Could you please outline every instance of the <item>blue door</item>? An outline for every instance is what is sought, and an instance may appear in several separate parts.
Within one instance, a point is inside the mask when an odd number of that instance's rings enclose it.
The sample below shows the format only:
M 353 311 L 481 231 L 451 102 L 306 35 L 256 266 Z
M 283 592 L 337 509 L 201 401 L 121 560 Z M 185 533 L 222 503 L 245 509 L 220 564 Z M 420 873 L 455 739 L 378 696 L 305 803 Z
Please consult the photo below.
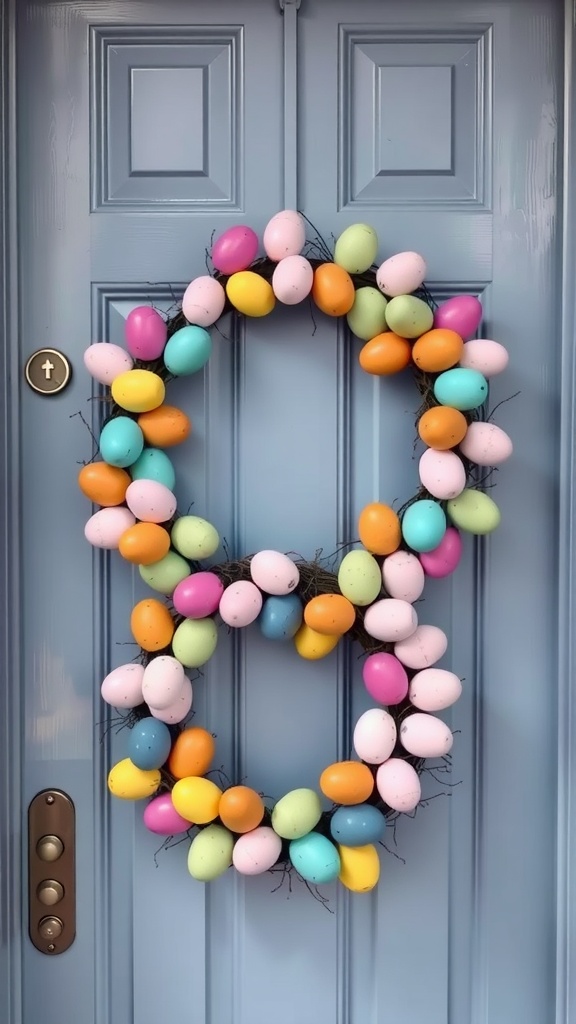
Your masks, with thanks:
M 390 0 L 214 1 L 23 0 L 5 4 L 7 103 L 6 142 L 8 327 L 4 383 L 3 563 L 7 572 L 0 803 L 2 837 L 0 1018 L 8 1024 L 242 1024 L 448 1024 L 551 1024 L 566 984 L 556 946 L 557 762 L 564 721 L 558 726 L 558 621 L 559 448 L 558 444 L 562 291 L 561 164 L 565 31 L 561 0 Z M 230 872 L 206 887 L 186 873 L 186 843 L 164 851 L 142 824 L 141 805 L 112 800 L 104 785 L 109 765 L 125 756 L 126 732 L 109 729 L 99 685 L 108 671 L 131 658 L 130 609 L 150 591 L 127 565 L 94 553 L 82 535 L 89 508 L 75 481 L 100 413 L 81 359 L 91 341 L 122 343 L 125 318 L 137 304 L 169 310 L 192 278 L 203 272 L 212 235 L 241 222 L 261 233 L 272 215 L 283 208 L 300 208 L 329 243 L 350 223 L 369 222 L 380 237 L 379 259 L 408 249 L 423 253 L 436 299 L 474 292 L 484 304 L 483 335 L 508 347 L 511 367 L 493 386 L 496 422 L 514 438 L 515 452 L 495 481 L 503 525 L 488 541 L 467 540 L 462 565 L 452 580 L 428 581 L 422 615 L 451 638 L 443 664 L 465 679 L 462 699 L 444 717 L 456 734 L 450 775 L 425 779 L 425 805 L 388 833 L 378 888 L 363 897 L 326 885 L 327 908 L 301 884 L 268 875 L 245 879 Z M 270 547 L 312 558 L 355 536 L 358 511 L 371 500 L 400 504 L 418 489 L 413 444 L 417 399 L 410 380 L 369 378 L 358 366 L 358 344 L 339 321 L 315 314 L 304 304 L 214 335 L 214 353 L 205 372 L 173 383 L 169 400 L 191 416 L 193 435 L 175 453 L 179 504 L 216 523 L 232 557 Z M 357 655 L 343 647 L 319 663 L 302 661 L 291 647 L 266 642 L 255 628 L 233 637 L 222 630 L 216 654 L 194 683 L 196 720 L 217 734 L 217 765 L 275 799 L 293 788 L 315 785 L 324 765 L 349 756 L 352 725 L 371 701 L 362 686 Z M 49 786 L 68 793 L 76 809 L 76 940 L 56 957 L 39 952 L 28 936 L 27 809 L 35 795 Z M 44 398 L 23 382 L 26 358 L 42 347 L 59 349 L 72 361 L 73 381 L 60 395 Z

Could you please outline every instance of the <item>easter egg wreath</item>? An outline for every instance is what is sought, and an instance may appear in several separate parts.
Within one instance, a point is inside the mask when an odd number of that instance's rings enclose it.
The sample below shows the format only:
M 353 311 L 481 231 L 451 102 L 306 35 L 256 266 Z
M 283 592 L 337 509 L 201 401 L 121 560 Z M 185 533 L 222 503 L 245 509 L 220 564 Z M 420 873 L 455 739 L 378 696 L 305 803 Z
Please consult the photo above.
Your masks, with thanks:
M 86 523 L 85 536 L 96 547 L 118 550 L 158 595 L 136 603 L 129 624 L 140 653 L 132 662 L 114 668 L 101 683 L 102 698 L 124 715 L 128 724 L 126 757 L 110 769 L 107 786 L 116 797 L 147 801 L 143 813 L 145 827 L 162 837 L 189 836 L 188 869 L 193 878 L 208 882 L 233 867 L 246 876 L 285 866 L 313 886 L 337 879 L 355 893 L 375 888 L 380 874 L 379 852 L 388 819 L 414 811 L 421 799 L 420 775 L 428 759 L 446 759 L 454 741 L 450 728 L 437 714 L 457 701 L 462 689 L 458 674 L 436 666 L 448 647 L 442 629 L 419 622 L 415 607 L 428 577 L 448 577 L 460 562 L 463 531 L 480 536 L 495 530 L 501 517 L 497 505 L 482 487 L 487 472 L 511 455 L 512 441 L 487 417 L 488 379 L 506 368 L 509 355 L 499 342 L 476 337 L 483 313 L 477 297 L 462 294 L 437 305 L 424 286 L 426 263 L 417 252 L 400 252 L 377 265 L 378 238 L 370 225 L 352 224 L 336 240 L 333 255 L 320 237 L 306 241 L 306 219 L 297 211 L 280 211 L 265 226 L 262 258 L 258 235 L 248 226 L 231 227 L 211 246 L 212 272 L 192 280 L 175 315 L 167 319 L 150 307 L 134 308 L 125 322 L 126 349 L 109 343 L 94 343 L 85 352 L 85 365 L 94 379 L 109 389 L 107 413 L 99 438 L 99 457 L 80 469 L 79 488 L 99 508 Z M 365 373 L 384 377 L 411 368 L 420 398 L 415 426 L 425 447 L 419 462 L 420 490 L 398 511 L 378 500 L 359 511 L 358 536 L 337 567 L 268 550 L 221 564 L 210 564 L 221 543 L 216 526 L 196 515 L 178 515 L 174 469 L 165 449 L 184 441 L 192 428 L 186 414 L 164 402 L 169 380 L 203 370 L 214 343 L 209 329 L 227 314 L 262 318 L 278 304 L 295 305 L 310 297 L 314 308 L 331 317 L 346 317 L 350 332 L 363 342 L 358 358 Z M 351 738 L 352 758 L 327 766 L 311 787 L 288 792 L 270 807 L 257 791 L 240 783 L 221 788 L 210 776 L 215 754 L 214 735 L 190 719 L 193 696 L 188 670 L 199 670 L 216 651 L 219 620 L 232 630 L 256 623 L 268 640 L 292 642 L 299 657 L 315 660 L 327 656 L 344 637 L 357 642 L 364 651 L 362 679 L 375 705 L 359 717 Z

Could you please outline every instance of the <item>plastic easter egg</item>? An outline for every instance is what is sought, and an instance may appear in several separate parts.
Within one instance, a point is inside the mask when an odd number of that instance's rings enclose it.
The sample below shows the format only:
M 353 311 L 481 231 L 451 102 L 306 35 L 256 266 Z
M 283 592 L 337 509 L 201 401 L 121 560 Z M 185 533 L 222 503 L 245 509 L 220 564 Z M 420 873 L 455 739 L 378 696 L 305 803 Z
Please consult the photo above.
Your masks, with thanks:
M 101 685 L 101 694 L 104 701 L 113 707 L 128 709 L 136 707 L 143 703 L 142 686 L 144 671 L 144 666 L 138 663 L 129 663 L 117 667 L 106 676 Z
M 185 679 L 183 667 L 176 658 L 166 655 L 161 655 L 151 660 L 145 668 L 142 681 L 142 694 L 145 702 L 157 710 L 162 710 L 173 704 L 180 695 L 184 687 Z
M 422 552 L 419 557 L 421 564 L 426 575 L 435 578 L 442 578 L 451 574 L 457 567 L 460 561 L 462 553 L 462 542 L 459 532 L 453 527 L 449 525 L 438 547 L 429 552 Z
M 127 316 L 125 324 L 125 332 L 126 346 L 131 355 L 142 361 L 153 361 L 161 356 L 167 338 L 167 325 L 163 318 L 156 310 L 146 306 L 140 306 L 133 309 Z
M 312 296 L 317 307 L 327 315 L 336 317 L 346 315 L 352 308 L 355 298 L 354 284 L 348 273 L 341 267 L 333 263 L 324 263 L 315 269 L 312 290 Z
M 462 692 L 462 682 L 456 674 L 447 670 L 435 668 L 428 668 L 416 673 L 410 682 L 409 691 L 409 699 L 413 705 L 422 711 L 434 712 L 448 708 L 458 700 Z
M 451 521 L 458 528 L 476 535 L 485 535 L 491 533 L 499 526 L 501 519 L 501 513 L 496 503 L 487 493 L 471 488 L 465 490 L 457 497 L 448 502 L 447 509 Z
M 119 551 L 123 558 L 134 564 L 150 565 L 157 562 L 166 556 L 170 547 L 170 537 L 168 532 L 162 527 L 154 523 L 144 522 L 137 522 L 122 534 L 118 546 Z
M 283 596 L 269 596 L 264 600 L 261 613 L 258 620 L 261 632 L 268 640 L 283 640 L 293 638 L 302 624 L 303 614 L 302 603 L 297 594 L 290 594 Z
M 410 602 L 389 598 L 385 598 L 375 602 L 367 608 L 364 617 L 364 628 L 369 635 L 383 642 L 395 642 L 406 638 L 414 632 L 418 624 L 418 618 L 415 610 Z
M 256 585 L 249 581 L 238 581 L 225 588 L 219 603 L 219 610 L 222 620 L 231 627 L 236 628 L 246 627 L 256 620 L 261 610 L 263 601 L 262 594 Z
M 292 864 L 300 876 L 307 881 L 316 884 L 326 884 L 336 879 L 340 871 L 340 858 L 336 846 L 326 836 L 313 831 L 289 843 L 289 857 Z
M 110 343 L 100 342 L 90 346 L 84 353 L 84 365 L 92 377 L 101 384 L 110 386 L 116 377 L 133 368 L 133 358 L 121 347 Z
M 306 237 L 306 231 L 304 219 L 296 210 L 283 210 L 276 214 L 266 225 L 263 236 L 263 245 L 267 256 L 271 259 L 278 262 L 286 258 L 300 253 L 305 243 Z
M 429 447 L 421 456 L 419 462 L 419 475 L 422 485 L 433 497 L 443 500 L 454 498 L 463 491 L 466 483 L 466 470 L 460 458 L 453 451 L 439 451 Z
M 358 522 L 358 529 L 360 540 L 364 547 L 373 554 L 382 555 L 387 555 L 397 550 L 401 541 L 401 530 L 399 518 L 393 509 L 389 506 L 378 502 L 367 504 L 361 511 Z
M 409 251 L 397 254 L 384 261 L 377 270 L 376 278 L 379 289 L 386 295 L 390 297 L 397 297 L 409 294 L 420 288 L 425 278 L 427 269 L 425 260 L 417 253 Z
M 212 349 L 212 341 L 209 333 L 203 328 L 196 325 L 188 325 L 175 332 L 168 340 L 163 354 L 164 366 L 175 376 L 183 376 L 195 373 L 202 369 L 209 360 Z
M 244 875 L 252 876 L 264 873 L 276 864 L 280 856 L 282 848 L 282 840 L 271 827 L 260 826 L 252 831 L 240 836 L 235 843 L 233 853 L 233 865 L 238 872 Z
M 178 814 L 173 805 L 170 793 L 165 792 L 153 798 L 144 809 L 143 818 L 145 827 L 154 834 L 168 837 L 179 835 L 187 831 L 191 827 L 189 822 Z
M 222 792 L 220 788 L 212 781 L 204 777 L 192 776 L 177 780 L 172 790 L 172 800 L 175 808 L 179 814 L 187 820 L 196 824 L 205 824 L 214 820 L 218 815 L 218 808 Z
M 399 758 L 391 758 L 379 766 L 376 775 L 376 787 L 383 801 L 393 810 L 406 813 L 415 809 L 421 799 L 421 785 L 417 772 L 406 760 Z
M 311 599 L 306 605 L 304 612 L 304 620 L 309 627 L 318 633 L 331 636 L 341 636 L 353 627 L 356 617 L 356 609 L 348 599 L 338 594 L 321 594 Z
M 174 702 L 167 707 L 160 709 L 149 705 L 149 709 L 152 716 L 165 723 L 172 726 L 183 722 L 189 714 L 193 701 L 193 691 L 191 683 L 189 679 L 185 676 L 183 684 L 182 690 Z
M 397 659 L 408 668 L 420 670 L 434 665 L 446 652 L 448 643 L 446 635 L 439 627 L 424 624 L 418 626 L 415 632 L 405 640 L 397 642 L 394 647 L 394 653 Z
M 386 311 L 386 318 L 389 329 L 400 337 L 413 339 L 421 336 L 432 328 L 433 320 L 433 313 L 427 303 L 413 295 L 399 295 L 389 301 Z
M 187 287 L 182 300 L 182 311 L 187 321 L 191 324 L 206 328 L 214 324 L 223 313 L 226 300 L 226 294 L 222 285 L 214 278 L 208 275 L 203 275 L 193 280 Z
M 344 761 L 331 764 L 321 774 L 319 782 L 320 788 L 326 797 L 335 803 L 346 805 L 362 803 L 370 797 L 374 788 L 374 779 L 372 773 L 367 765 L 354 761 Z
M 160 771 L 156 769 L 152 770 L 143 770 L 134 765 L 130 758 L 125 758 L 112 767 L 108 776 L 108 789 L 116 797 L 121 799 L 136 800 L 142 799 L 152 796 L 160 786 L 161 778 Z
M 138 721 L 129 731 L 128 744 L 128 755 L 133 763 L 139 768 L 143 770 L 159 769 L 165 762 L 170 751 L 171 743 L 171 737 L 170 732 L 166 724 L 152 717 L 146 717 Z
M 142 600 L 135 605 L 132 611 L 130 621 L 131 631 L 135 641 L 144 650 L 150 652 L 162 650 L 170 644 L 174 631 L 174 622 L 167 607 L 155 598 Z
M 277 265 L 273 273 L 272 286 L 275 296 L 280 302 L 290 305 L 296 304 L 304 300 L 310 293 L 313 282 L 313 269 L 308 259 L 300 255 L 292 255 L 281 260 Z
M 275 296 L 271 284 L 258 274 L 251 271 L 242 271 L 231 276 L 226 283 L 226 293 L 233 306 L 242 314 L 252 317 L 263 317 L 271 312 L 275 304 Z
M 338 643 L 340 636 L 336 635 L 321 634 L 303 622 L 294 637 L 294 642 L 297 653 L 303 658 L 307 660 L 319 660 L 332 652 Z
M 174 607 L 179 614 L 192 619 L 201 619 L 214 614 L 217 610 L 225 587 L 217 575 L 210 572 L 198 572 L 190 575 L 178 584 L 174 591 L 173 598 Z
M 187 859 L 187 867 L 190 875 L 198 881 L 209 882 L 221 876 L 231 866 L 234 841 L 232 834 L 220 824 L 212 824 L 198 833 L 191 842 Z
M 218 815 L 223 824 L 233 832 L 237 834 L 241 834 L 251 831 L 260 825 L 264 816 L 265 808 L 261 796 L 254 790 L 247 786 L 239 785 L 231 787 L 223 792 L 218 809 Z
M 370 764 L 381 764 L 390 757 L 396 744 L 397 734 L 396 724 L 392 716 L 382 708 L 372 708 L 363 713 L 358 720 L 354 729 L 353 738 L 353 744 L 356 755 L 362 760 Z
M 238 225 L 230 228 L 217 238 L 213 245 L 211 254 L 214 267 L 224 275 L 230 275 L 246 269 L 256 258 L 259 246 L 259 240 L 257 235 L 251 227 L 244 225 Z
M 318 823 L 321 817 L 322 811 L 320 799 L 317 793 L 313 789 L 301 788 L 289 792 L 276 803 L 272 811 L 271 824 L 276 834 L 282 838 L 290 840 L 302 837 L 313 829 Z
M 133 369 L 116 377 L 111 386 L 111 394 L 113 399 L 121 408 L 134 413 L 140 413 L 150 411 L 161 405 L 165 396 L 165 384 L 159 375 L 144 369 Z
M 452 407 L 462 411 L 468 411 L 478 408 L 486 401 L 488 394 L 488 384 L 486 378 L 476 370 L 457 368 L 446 371 L 436 378 L 434 385 L 434 395 L 440 404 Z
M 195 776 L 204 776 L 209 769 L 215 753 L 215 744 L 213 736 L 204 728 L 191 726 L 180 732 L 174 741 L 168 760 L 168 767 L 171 774 L 177 779 Z
M 475 296 L 467 295 L 458 295 L 440 304 L 434 315 L 434 327 L 453 330 L 464 339 L 470 338 L 476 333 L 482 318 L 482 307 L 480 302 Z
M 299 580 L 299 571 L 295 563 L 286 555 L 278 551 L 270 550 L 262 550 L 253 556 L 250 563 L 250 574 L 257 587 L 269 594 L 280 596 L 290 593 L 297 587 Z
M 179 582 L 190 573 L 190 564 L 174 551 L 169 551 L 161 560 L 148 565 L 140 564 L 139 569 L 140 578 L 150 587 L 166 596 L 171 595 Z
M 176 482 L 175 470 L 169 457 L 161 449 L 146 447 L 139 458 L 130 466 L 130 474 L 133 480 L 153 480 L 163 485 L 172 492 Z
M 162 484 L 152 480 L 137 479 L 132 482 L 127 489 L 126 496 L 126 502 L 129 508 L 137 518 L 143 522 L 152 523 L 164 523 L 172 518 L 176 510 L 176 498 L 172 491 Z
M 493 423 L 476 421 L 469 425 L 466 435 L 460 442 L 460 450 L 465 457 L 478 465 L 487 466 L 496 466 L 507 460 L 513 452 L 513 442 L 506 432 Z
M 406 509 L 402 521 L 402 533 L 407 544 L 414 550 L 418 552 L 429 551 L 437 547 L 445 533 L 446 527 L 446 517 L 442 507 L 435 501 L 422 499 L 415 502 Z
M 202 619 L 186 619 L 177 626 L 172 641 L 172 653 L 186 668 L 198 668 L 205 664 L 213 655 L 217 645 L 218 634 L 214 619 L 209 617 Z
M 369 804 L 338 807 L 330 821 L 330 831 L 333 838 L 337 843 L 352 847 L 357 847 L 380 842 L 384 835 L 386 827 L 386 819 L 379 809 Z
M 404 748 L 414 756 L 425 758 L 437 758 L 446 756 L 452 748 L 453 742 L 453 736 L 451 731 L 444 721 L 429 714 L 417 712 L 404 718 L 400 727 L 400 740 Z
M 408 366 L 411 360 L 412 349 L 410 344 L 406 339 L 391 331 L 384 331 L 371 339 L 364 345 L 359 355 L 359 362 L 362 369 L 367 373 L 377 376 L 388 376 L 400 372 Z
M 418 422 L 418 432 L 421 439 L 429 447 L 439 450 L 446 450 L 456 447 L 465 436 L 468 428 L 467 420 L 461 411 L 447 406 L 439 405 L 428 409 L 420 418 Z
M 78 483 L 82 493 L 94 503 L 104 507 L 110 507 L 120 505 L 124 501 L 127 488 L 130 482 L 130 475 L 123 469 L 109 465 L 104 462 L 94 462 L 83 466 L 78 475 Z
M 174 446 L 181 443 L 189 436 L 191 429 L 191 422 L 183 411 L 175 407 L 164 404 L 149 412 L 142 413 L 138 418 L 138 425 L 142 432 L 146 444 L 153 447 L 162 448 Z
M 172 528 L 171 535 L 172 543 L 180 554 L 193 560 L 203 560 L 212 556 L 218 549 L 220 541 L 218 533 L 213 525 L 203 518 L 196 516 L 183 516 L 178 518 Z
M 141 455 L 144 445 L 144 436 L 137 422 L 127 417 L 120 415 L 108 421 L 102 429 L 99 441 L 99 449 L 103 460 L 113 466 L 124 468 L 132 465 Z
M 386 326 L 386 311 L 387 301 L 378 289 L 368 286 L 357 288 L 355 294 L 354 303 L 347 316 L 347 321 L 349 328 L 354 335 L 364 341 L 368 341 L 385 330 Z
M 135 524 L 135 518 L 128 508 L 121 506 L 115 506 L 98 510 L 87 522 L 84 529 L 85 538 L 95 547 L 106 549 L 117 549 L 121 538 L 125 531 Z
M 495 341 L 487 339 L 475 339 L 465 342 L 459 362 L 461 367 L 477 370 L 487 379 L 497 375 L 505 370 L 509 361 L 509 353 L 503 345 Z
M 365 687 L 372 698 L 382 704 L 390 706 L 399 704 L 404 700 L 408 692 L 408 677 L 405 669 L 401 662 L 392 654 L 385 652 L 377 652 L 368 656 L 363 663 L 362 674 Z
M 364 223 L 357 223 L 349 226 L 341 233 L 336 241 L 334 251 L 334 262 L 351 274 L 363 273 L 371 267 L 375 261 L 378 249 L 378 237 L 374 228 Z
M 354 550 L 347 553 L 341 562 L 338 573 L 338 584 L 342 593 L 353 604 L 357 606 L 366 606 L 372 603 L 380 592 L 382 585 L 380 568 L 375 558 L 369 552 L 361 550 Z
M 350 847 L 340 844 L 339 849 L 341 864 L 339 880 L 347 889 L 355 893 L 368 892 L 376 888 L 380 875 L 380 861 L 376 847 L 370 843 L 364 846 Z
M 461 337 L 454 331 L 435 328 L 420 336 L 413 346 L 412 355 L 413 361 L 418 368 L 426 372 L 439 372 L 444 371 L 456 365 L 461 358 L 464 345 Z
M 396 598 L 413 603 L 420 597 L 424 588 L 425 580 L 424 570 L 417 556 L 407 551 L 397 551 L 385 558 L 382 567 L 382 576 L 385 589 L 389 597 Z

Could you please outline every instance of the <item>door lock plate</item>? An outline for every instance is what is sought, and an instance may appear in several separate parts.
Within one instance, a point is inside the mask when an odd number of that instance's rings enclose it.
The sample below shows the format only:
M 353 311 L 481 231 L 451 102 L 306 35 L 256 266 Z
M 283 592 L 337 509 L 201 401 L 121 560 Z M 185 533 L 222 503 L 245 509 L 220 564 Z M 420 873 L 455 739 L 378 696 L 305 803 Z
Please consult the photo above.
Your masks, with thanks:
M 75 830 L 75 811 L 73 801 L 64 793 L 55 789 L 48 789 L 37 794 L 30 804 L 28 813 L 29 913 L 29 932 L 31 940 L 38 950 L 48 955 L 59 954 L 68 949 L 74 942 L 76 927 Z

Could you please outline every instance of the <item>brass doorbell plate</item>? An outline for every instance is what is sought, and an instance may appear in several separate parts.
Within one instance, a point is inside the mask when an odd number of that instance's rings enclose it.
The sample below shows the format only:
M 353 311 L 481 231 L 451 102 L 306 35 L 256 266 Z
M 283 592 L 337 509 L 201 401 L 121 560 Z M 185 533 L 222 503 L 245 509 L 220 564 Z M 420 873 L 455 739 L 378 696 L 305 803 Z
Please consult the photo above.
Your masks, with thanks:
M 64 793 L 55 789 L 48 789 L 37 794 L 31 802 L 28 813 L 29 911 L 29 932 L 31 940 L 38 950 L 48 955 L 59 954 L 68 949 L 74 941 L 76 928 L 75 829 L 75 810 L 72 800 Z

